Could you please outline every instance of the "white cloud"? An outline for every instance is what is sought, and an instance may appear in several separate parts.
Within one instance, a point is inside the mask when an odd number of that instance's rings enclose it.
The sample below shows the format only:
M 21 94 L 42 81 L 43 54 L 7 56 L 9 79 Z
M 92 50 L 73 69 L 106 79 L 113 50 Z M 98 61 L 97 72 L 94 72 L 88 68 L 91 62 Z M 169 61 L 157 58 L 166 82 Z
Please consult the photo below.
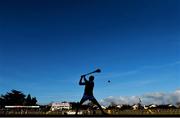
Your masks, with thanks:
M 180 91 L 179 89 L 171 93 L 159 93 L 161 92 L 157 93 L 159 92 L 155 93 L 145 94 L 142 96 L 144 100 L 145 103 L 148 104 L 146 103 L 161 104 L 174 104 L 174 105 L 178 102 L 180 102 Z
M 97 77 L 105 79 L 110 78 L 118 78 L 124 76 L 129 76 L 142 72 L 144 70 L 154 69 L 158 69 L 165 68 L 173 66 L 178 65 L 180 64 L 180 61 L 176 61 L 174 62 L 168 63 L 160 65 L 147 65 L 136 69 L 123 72 L 117 72 L 119 71 L 115 72 L 103 73 L 103 75 L 97 75 Z
M 132 105 L 133 104 L 138 103 L 139 99 L 139 97 L 138 96 L 134 96 L 126 97 L 128 96 L 122 97 L 123 96 L 115 97 L 111 96 L 109 97 L 108 97 L 104 99 L 101 100 L 100 103 L 105 106 L 108 106 L 113 103 L 114 104 L 118 104 L 116 105 L 123 104 L 128 104 Z
M 179 65 L 180 63 L 180 61 L 176 61 L 174 62 L 168 63 L 161 65 L 151 65 L 142 67 L 141 69 L 153 69 L 160 68 L 164 68 L 172 66 Z
M 118 104 L 116 105 L 121 104 L 128 104 L 130 105 L 135 104 L 139 102 L 139 98 L 141 98 L 141 100 L 142 104 L 146 105 L 153 104 L 158 104 L 156 105 L 163 104 L 171 104 L 176 105 L 176 103 L 180 102 L 180 89 L 177 90 L 171 93 L 164 93 L 160 92 L 152 93 L 147 93 L 141 96 L 117 96 L 119 97 L 115 96 L 111 96 L 101 100 L 100 103 L 103 105 L 107 106 L 111 104 L 111 103 Z

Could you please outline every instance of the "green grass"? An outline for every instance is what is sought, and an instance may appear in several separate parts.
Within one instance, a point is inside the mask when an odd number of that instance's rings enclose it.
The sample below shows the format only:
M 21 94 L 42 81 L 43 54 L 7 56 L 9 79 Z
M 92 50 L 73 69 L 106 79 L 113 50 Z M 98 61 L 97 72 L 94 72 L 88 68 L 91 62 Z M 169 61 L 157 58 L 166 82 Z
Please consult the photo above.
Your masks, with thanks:
M 175 109 L 167 110 L 160 109 L 156 110 L 151 110 L 152 112 L 147 111 L 149 110 L 122 110 L 124 111 L 120 110 L 112 110 L 110 111 L 106 110 L 104 111 L 110 115 L 114 116 L 119 115 L 117 116 L 121 115 L 124 116 L 129 115 L 127 116 L 131 115 L 135 116 L 134 115 L 140 116 L 147 115 L 153 116 L 154 115 L 158 116 L 165 115 L 176 115 L 180 116 L 180 109 Z M 27 115 L 32 116 L 30 115 L 43 116 L 59 116 L 57 115 L 61 116 L 64 115 L 65 112 L 48 112 L 50 113 L 40 111 L 24 112 L 14 112 L 16 111 L 12 112 L 13 111 L 9 112 L 5 112 L 7 113 L 5 114 L 2 112 L 0 112 L 0 116 L 5 115 L 16 115 L 20 116 Z M 95 114 L 93 114 L 93 111 L 89 111 L 85 110 L 83 112 L 83 115 L 87 116 L 89 115 L 102 115 L 101 112 L 102 111 L 97 110 L 96 109 Z

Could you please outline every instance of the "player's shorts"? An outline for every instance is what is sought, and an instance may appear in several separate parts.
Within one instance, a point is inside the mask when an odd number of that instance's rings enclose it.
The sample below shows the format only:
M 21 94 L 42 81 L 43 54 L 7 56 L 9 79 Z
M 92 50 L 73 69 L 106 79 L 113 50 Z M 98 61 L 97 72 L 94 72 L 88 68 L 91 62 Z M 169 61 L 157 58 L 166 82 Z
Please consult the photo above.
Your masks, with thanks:
M 95 99 L 94 96 L 83 95 L 83 98 L 81 99 L 88 100 L 94 100 Z

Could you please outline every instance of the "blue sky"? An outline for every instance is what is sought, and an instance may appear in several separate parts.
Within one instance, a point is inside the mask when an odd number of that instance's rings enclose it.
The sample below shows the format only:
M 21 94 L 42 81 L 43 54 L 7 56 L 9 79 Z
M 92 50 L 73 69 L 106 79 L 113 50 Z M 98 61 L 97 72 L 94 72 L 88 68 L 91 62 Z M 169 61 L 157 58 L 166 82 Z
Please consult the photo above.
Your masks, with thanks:
M 94 94 L 98 100 L 111 96 L 123 96 L 140 95 L 144 93 L 160 91 L 165 92 L 173 91 L 180 88 L 180 75 L 178 72 L 180 68 L 180 1 L 176 0 L 86 0 L 63 0 L 59 1 L 51 0 L 35 0 L 19 1 L 8 0 L 6 1 L 0 1 L 0 93 L 3 94 L 13 89 L 21 90 L 25 93 L 30 94 L 37 97 L 39 103 L 48 103 L 52 101 L 78 101 L 82 96 L 84 88 L 78 85 L 80 75 L 91 71 L 97 68 L 101 68 L 103 73 L 96 74 Z M 107 84 L 107 80 L 111 80 L 111 84 Z

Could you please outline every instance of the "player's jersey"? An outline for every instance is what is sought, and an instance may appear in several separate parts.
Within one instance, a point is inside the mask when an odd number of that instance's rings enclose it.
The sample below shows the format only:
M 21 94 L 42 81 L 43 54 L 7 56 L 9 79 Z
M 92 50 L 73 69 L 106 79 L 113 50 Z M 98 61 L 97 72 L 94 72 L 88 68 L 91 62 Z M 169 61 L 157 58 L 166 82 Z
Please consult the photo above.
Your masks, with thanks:
M 91 96 L 93 96 L 93 94 L 94 82 L 89 82 L 89 81 L 85 83 L 85 88 L 84 95 Z

